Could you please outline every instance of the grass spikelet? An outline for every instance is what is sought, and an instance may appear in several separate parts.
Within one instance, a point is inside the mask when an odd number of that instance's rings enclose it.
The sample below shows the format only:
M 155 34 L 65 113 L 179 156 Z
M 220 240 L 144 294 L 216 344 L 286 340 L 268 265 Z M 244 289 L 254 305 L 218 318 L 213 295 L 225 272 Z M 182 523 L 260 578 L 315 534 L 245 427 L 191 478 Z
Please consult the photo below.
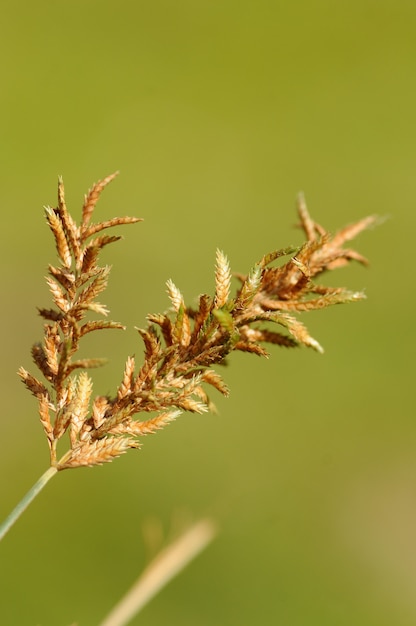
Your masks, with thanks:
M 166 283 L 167 288 L 167 292 L 172 304 L 174 311 L 178 312 L 180 308 L 185 306 L 184 300 L 182 295 L 179 289 L 175 286 L 173 282 L 169 279 Z
M 97 320 L 86 323 L 80 327 L 80 331 L 79 336 L 80 338 L 91 332 L 99 330 L 110 329 L 114 329 L 125 330 L 125 326 L 119 323 L 112 321 Z
M 61 288 L 56 281 L 51 278 L 47 277 L 46 280 L 52 294 L 53 300 L 56 305 L 63 313 L 67 312 L 69 308 L 69 304 Z
M 125 453 L 131 448 L 139 448 L 138 442 L 130 438 L 118 437 L 114 437 L 109 439 L 102 439 L 82 444 L 71 450 L 71 453 L 57 465 L 58 470 L 62 470 L 71 468 L 100 465 L 112 461 L 116 458 Z
M 50 406 L 48 397 L 45 395 L 39 397 L 39 413 L 41 424 L 49 442 L 52 442 L 54 438 L 52 424 L 50 418 Z
M 81 228 L 84 232 L 89 223 L 93 212 L 100 196 L 103 190 L 110 182 L 116 178 L 119 172 L 117 171 L 94 184 L 88 192 L 85 197 L 84 202 L 82 209 L 82 215 Z
M 276 321 L 286 327 L 292 335 L 296 341 L 306 346 L 310 347 L 319 352 L 323 353 L 324 351 L 321 345 L 315 339 L 311 337 L 304 324 L 297 319 L 284 313 L 275 316 L 275 321 Z
M 221 250 L 217 249 L 216 254 L 216 262 L 215 281 L 216 287 L 215 291 L 214 306 L 218 309 L 223 307 L 227 302 L 229 298 L 231 285 L 231 273 L 229 263 L 227 257 Z
M 196 400 L 191 397 L 183 397 L 179 402 L 179 406 L 183 409 L 190 412 L 199 413 L 203 413 L 208 411 L 209 409 L 206 403 Z
M 101 427 L 104 421 L 107 410 L 111 408 L 111 404 L 106 396 L 96 396 L 93 403 L 92 414 L 93 423 L 96 430 Z
M 134 377 L 135 361 L 134 357 L 128 357 L 126 362 L 122 381 L 117 391 L 117 397 L 119 400 L 127 396 L 132 390 L 134 383 Z
M 40 399 L 44 397 L 48 397 L 48 391 L 43 383 L 41 382 L 21 366 L 18 371 L 18 374 L 28 390 L 36 397 Z
M 230 392 L 228 387 L 223 380 L 219 373 L 212 369 L 207 369 L 202 373 L 201 377 L 201 381 L 212 386 L 224 396 L 228 396 Z
M 77 437 L 88 414 L 89 404 L 92 392 L 92 381 L 86 373 L 87 372 L 81 372 L 76 380 L 75 392 L 71 408 L 70 434 L 73 444 L 77 442 Z
M 74 221 L 68 212 L 65 201 L 65 195 L 62 177 L 58 177 L 58 207 L 57 211 L 61 220 L 66 238 L 75 258 L 79 257 L 79 245 L 78 236 L 79 238 L 78 230 Z
M 125 217 L 114 218 L 100 223 L 94 224 L 87 228 L 83 234 L 83 241 L 84 241 L 93 235 L 105 229 L 110 228 L 117 226 L 130 224 L 134 224 L 143 220 L 139 218 L 125 216 Z
M 235 305 L 236 309 L 244 310 L 251 302 L 255 296 L 259 289 L 261 283 L 262 273 L 262 269 L 260 264 L 256 264 L 252 269 L 247 277 L 243 279 L 243 283 L 238 295 Z
M 69 269 L 71 266 L 72 259 L 68 243 L 63 225 L 61 220 L 53 208 L 46 207 L 45 211 L 47 220 L 51 230 L 55 238 L 56 248 L 60 259 L 64 266 Z
M 181 413 L 179 409 L 163 412 L 155 417 L 142 421 L 131 420 L 126 428 L 126 432 L 136 437 L 139 437 L 152 434 L 162 429 L 167 425 L 176 420 Z

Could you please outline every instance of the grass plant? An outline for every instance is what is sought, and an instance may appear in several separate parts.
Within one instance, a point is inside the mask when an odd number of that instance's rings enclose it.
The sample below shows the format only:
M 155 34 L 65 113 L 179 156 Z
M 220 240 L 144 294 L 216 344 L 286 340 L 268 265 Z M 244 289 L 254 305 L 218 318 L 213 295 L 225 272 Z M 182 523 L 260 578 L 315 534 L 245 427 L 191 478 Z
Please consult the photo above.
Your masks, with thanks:
M 299 195 L 297 205 L 299 224 L 306 240 L 300 247 L 279 249 L 266 254 L 244 274 L 232 274 L 226 254 L 217 249 L 215 271 L 215 291 L 213 295 L 201 294 L 196 307 L 187 306 L 180 290 L 171 280 L 166 281 L 170 307 L 165 313 L 148 314 L 146 326 L 137 329 L 144 345 L 144 360 L 137 366 L 135 357 L 128 356 L 113 395 L 93 395 L 93 382 L 89 371 L 104 364 L 102 358 L 77 358 L 81 341 L 88 334 L 106 330 L 123 330 L 123 324 L 108 319 L 109 310 L 97 300 L 107 287 L 111 267 L 99 265 L 100 250 L 122 238 L 106 233 L 109 228 L 139 223 L 140 217 L 118 217 L 105 221 L 93 221 L 97 202 L 103 190 L 117 175 L 112 174 L 92 186 L 85 197 L 79 223 L 74 220 L 66 205 L 63 181 L 59 178 L 57 207 L 45 209 L 46 220 L 55 241 L 58 262 L 49 265 L 47 281 L 52 297 L 52 307 L 38 309 L 43 322 L 43 339 L 32 346 L 32 357 L 38 373 L 34 374 L 21 367 L 18 373 L 25 386 L 37 399 L 40 421 L 49 448 L 50 466 L 0 527 L 0 539 L 4 536 L 32 500 L 54 475 L 63 470 L 98 465 L 111 461 L 131 449 L 138 449 L 144 436 L 155 433 L 174 421 L 185 411 L 200 413 L 215 409 L 207 389 L 214 389 L 227 397 L 229 389 L 217 369 L 234 350 L 268 357 L 266 346 L 272 344 L 287 348 L 303 345 L 322 353 L 322 346 L 310 334 L 298 314 L 338 304 L 361 301 L 364 293 L 320 284 L 317 280 L 321 275 L 354 261 L 366 264 L 366 259 L 345 244 L 378 220 L 375 216 L 367 217 L 338 231 L 332 236 L 310 217 L 303 195 Z M 232 293 L 232 276 L 238 280 L 237 289 Z M 208 541 L 206 532 L 201 541 L 201 547 Z

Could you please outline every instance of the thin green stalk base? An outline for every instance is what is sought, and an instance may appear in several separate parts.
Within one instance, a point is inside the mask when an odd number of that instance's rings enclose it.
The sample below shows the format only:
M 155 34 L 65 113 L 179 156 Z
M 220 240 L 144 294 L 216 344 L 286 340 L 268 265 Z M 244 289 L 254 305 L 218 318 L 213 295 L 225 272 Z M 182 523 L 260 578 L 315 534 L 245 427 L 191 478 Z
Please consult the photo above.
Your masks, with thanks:
M 45 472 L 26 494 L 6 519 L 0 526 L 0 542 L 8 531 L 14 524 L 20 516 L 49 481 L 59 470 L 55 467 L 50 467 Z

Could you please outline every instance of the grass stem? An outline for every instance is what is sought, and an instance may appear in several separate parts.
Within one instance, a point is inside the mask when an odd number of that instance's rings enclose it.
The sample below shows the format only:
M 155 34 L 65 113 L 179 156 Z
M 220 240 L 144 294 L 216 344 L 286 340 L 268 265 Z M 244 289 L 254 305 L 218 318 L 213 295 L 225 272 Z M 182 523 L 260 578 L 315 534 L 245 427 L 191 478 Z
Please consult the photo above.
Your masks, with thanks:
M 26 494 L 10 514 L 0 526 L 0 542 L 8 531 L 14 524 L 29 505 L 49 481 L 58 471 L 56 467 L 49 467 L 44 473 Z

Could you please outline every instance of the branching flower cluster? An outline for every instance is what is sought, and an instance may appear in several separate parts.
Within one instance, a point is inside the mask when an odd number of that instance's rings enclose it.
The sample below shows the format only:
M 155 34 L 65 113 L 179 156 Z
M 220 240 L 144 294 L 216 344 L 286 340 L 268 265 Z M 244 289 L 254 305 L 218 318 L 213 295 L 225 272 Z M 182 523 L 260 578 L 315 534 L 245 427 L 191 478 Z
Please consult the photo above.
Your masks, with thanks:
M 81 339 L 89 333 L 105 329 L 124 329 L 120 323 L 100 319 L 88 322 L 91 312 L 107 317 L 108 309 L 96 299 L 107 287 L 109 267 L 98 265 L 100 250 L 121 238 L 102 233 L 110 227 L 139 222 L 140 218 L 124 217 L 96 223 L 91 222 L 96 203 L 105 186 L 114 179 L 115 174 L 96 183 L 85 197 L 80 225 L 76 223 L 66 208 L 63 181 L 58 182 L 58 207 L 46 209 L 46 218 L 55 240 L 59 264 L 49 267 L 48 283 L 55 308 L 38 310 L 45 322 L 43 341 L 32 347 L 33 360 L 45 379 L 46 384 L 22 367 L 18 372 L 25 385 L 38 400 L 40 420 L 49 443 L 51 466 L 59 470 L 101 464 L 112 460 L 130 448 L 137 448 L 141 437 L 155 432 L 177 418 L 182 411 L 201 413 L 214 408 L 206 392 L 207 384 L 227 396 L 228 389 L 221 376 L 212 366 L 221 363 L 234 349 L 266 356 L 265 343 L 290 347 L 303 344 L 322 352 L 321 346 L 293 314 L 362 299 L 363 293 L 319 285 L 314 280 L 322 273 L 342 266 L 353 260 L 366 263 L 365 258 L 343 245 L 376 221 L 373 215 L 341 230 L 332 237 L 318 224 L 310 218 L 303 198 L 299 196 L 298 207 L 300 223 L 307 240 L 300 248 L 278 250 L 264 256 L 247 275 L 236 274 L 239 284 L 235 295 L 231 295 L 232 272 L 224 252 L 216 251 L 215 295 L 201 295 L 196 309 L 187 306 L 179 289 L 169 280 L 166 285 L 172 308 L 166 313 L 148 315 L 147 328 L 138 329 L 145 346 L 143 363 L 137 368 L 134 357 L 128 357 L 115 396 L 92 396 L 92 381 L 86 370 L 102 365 L 102 359 L 76 359 Z M 58 461 L 57 444 L 67 434 L 69 448 Z M 279 330 L 271 330 L 270 322 L 277 323 Z M 273 265 L 279 258 L 281 265 Z

